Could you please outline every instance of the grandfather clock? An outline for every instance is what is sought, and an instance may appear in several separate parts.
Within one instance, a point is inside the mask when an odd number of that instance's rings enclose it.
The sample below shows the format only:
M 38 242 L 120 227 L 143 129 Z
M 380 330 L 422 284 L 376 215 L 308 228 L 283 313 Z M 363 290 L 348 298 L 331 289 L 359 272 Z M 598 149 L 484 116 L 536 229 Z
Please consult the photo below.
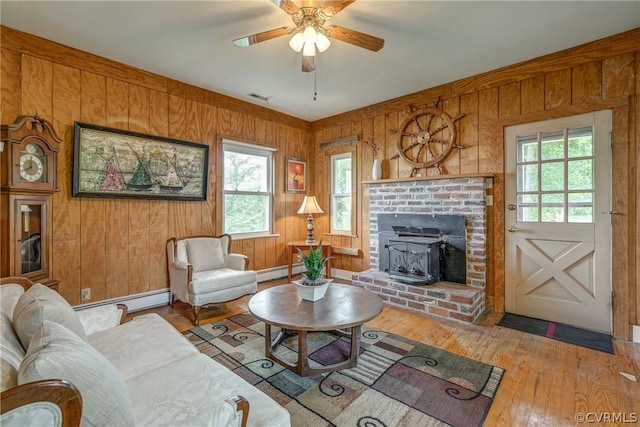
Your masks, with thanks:
M 51 270 L 52 260 L 52 221 L 51 202 L 52 194 L 57 191 L 57 157 L 59 146 L 62 141 L 57 135 L 51 123 L 36 115 L 21 115 L 11 125 L 0 125 L 0 145 L 3 149 L 0 155 L 0 210 L 1 214 L 0 229 L 0 276 L 23 276 L 57 290 L 58 281 L 53 279 Z

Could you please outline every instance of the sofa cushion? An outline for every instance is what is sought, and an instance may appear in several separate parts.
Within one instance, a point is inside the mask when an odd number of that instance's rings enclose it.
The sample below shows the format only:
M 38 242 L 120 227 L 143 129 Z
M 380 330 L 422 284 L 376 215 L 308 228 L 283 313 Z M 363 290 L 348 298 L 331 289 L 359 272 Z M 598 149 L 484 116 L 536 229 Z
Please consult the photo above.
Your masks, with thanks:
M 187 250 L 189 261 L 193 268 L 194 273 L 195 272 L 210 270 L 222 268 L 225 266 L 224 259 L 224 251 L 220 239 L 216 238 L 189 238 L 187 241 Z
M 165 365 L 188 356 L 199 353 L 198 349 L 169 323 L 157 314 L 151 313 L 137 316 L 132 320 L 116 327 L 108 329 L 89 335 L 89 343 L 106 358 L 112 363 L 126 381 L 152 370 L 161 369 Z
M 44 320 L 34 335 L 20 368 L 18 379 L 19 384 L 45 379 L 59 378 L 67 380 L 76 386 L 83 399 L 82 426 L 134 426 L 134 421 L 127 387 L 119 372 L 98 351 L 67 328 L 55 322 Z
M 1 306 L 0 319 L 0 391 L 17 386 L 17 377 L 20 364 L 25 355 L 25 352 L 12 325 L 12 315 L 15 306 L 20 297 L 24 292 L 23 286 L 12 284 L 0 285 L 0 304 Z
M 23 294 L 19 299 L 14 310 L 13 317 L 13 326 L 23 347 L 27 349 L 33 336 L 44 320 L 49 320 L 60 324 L 66 327 L 86 341 L 86 335 L 83 327 L 77 315 L 71 306 L 60 294 L 44 285 L 36 283 Z
M 216 361 L 202 354 L 196 354 L 182 360 L 174 362 L 163 369 L 155 370 L 128 382 L 136 425 L 145 426 L 165 425 L 176 426 L 208 426 L 217 427 L 221 425 L 216 417 L 221 414 L 223 401 L 234 395 L 241 395 L 249 401 L 250 407 L 248 425 L 255 427 L 281 427 L 290 426 L 290 416 L 287 411 L 264 393 Z

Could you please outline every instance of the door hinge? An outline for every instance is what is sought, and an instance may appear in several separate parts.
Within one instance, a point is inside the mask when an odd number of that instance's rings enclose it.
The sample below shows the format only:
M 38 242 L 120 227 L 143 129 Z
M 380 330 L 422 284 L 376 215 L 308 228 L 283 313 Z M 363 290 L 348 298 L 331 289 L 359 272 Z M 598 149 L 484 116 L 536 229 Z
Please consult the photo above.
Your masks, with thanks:
M 609 134 L 609 143 L 610 147 L 613 147 L 613 138 L 612 131 L 610 131 Z

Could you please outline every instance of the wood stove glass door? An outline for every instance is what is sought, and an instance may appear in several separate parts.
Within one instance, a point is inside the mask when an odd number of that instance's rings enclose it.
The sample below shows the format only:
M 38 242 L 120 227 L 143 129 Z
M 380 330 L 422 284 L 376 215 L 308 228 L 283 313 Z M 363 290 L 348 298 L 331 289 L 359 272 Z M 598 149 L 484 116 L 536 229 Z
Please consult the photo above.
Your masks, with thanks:
M 507 312 L 566 324 L 607 333 L 612 332 L 611 293 L 611 151 L 609 141 L 611 126 L 611 112 L 607 110 L 554 120 L 510 127 L 505 129 L 505 307 Z

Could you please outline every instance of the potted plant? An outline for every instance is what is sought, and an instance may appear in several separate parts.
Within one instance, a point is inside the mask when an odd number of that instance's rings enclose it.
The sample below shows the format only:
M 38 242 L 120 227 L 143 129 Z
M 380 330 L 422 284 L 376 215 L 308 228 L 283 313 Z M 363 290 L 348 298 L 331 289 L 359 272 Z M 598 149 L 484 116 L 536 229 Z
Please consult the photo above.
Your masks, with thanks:
M 316 301 L 324 297 L 327 288 L 331 280 L 322 276 L 322 272 L 326 263 L 331 257 L 323 257 L 322 240 L 315 249 L 310 246 L 308 255 L 298 247 L 297 249 L 304 263 L 306 270 L 303 274 L 303 279 L 293 282 L 298 286 L 298 291 L 302 299 L 312 301 Z

